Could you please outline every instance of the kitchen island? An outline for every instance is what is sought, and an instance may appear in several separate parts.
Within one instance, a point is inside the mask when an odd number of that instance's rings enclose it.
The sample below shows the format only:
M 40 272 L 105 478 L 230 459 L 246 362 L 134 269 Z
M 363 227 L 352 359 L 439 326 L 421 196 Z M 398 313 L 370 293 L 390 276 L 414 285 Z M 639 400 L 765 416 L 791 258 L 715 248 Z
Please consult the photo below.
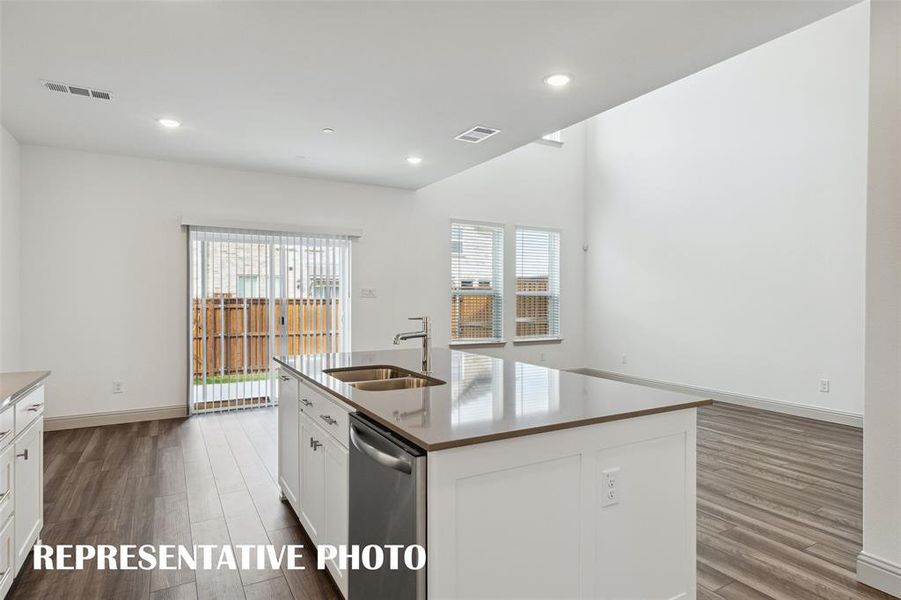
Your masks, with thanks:
M 395 390 L 351 380 L 352 369 L 367 367 L 388 377 L 391 366 L 415 374 L 421 369 L 418 350 L 280 357 L 280 486 L 315 544 L 348 544 L 347 524 L 348 466 L 349 414 L 354 413 L 421 449 L 426 464 L 427 597 L 434 599 L 493 598 L 564 598 L 667 599 L 695 597 L 695 458 L 696 408 L 710 401 L 696 397 L 466 352 L 435 349 L 432 356 L 431 385 Z M 347 573 L 330 561 L 329 570 L 347 596 Z

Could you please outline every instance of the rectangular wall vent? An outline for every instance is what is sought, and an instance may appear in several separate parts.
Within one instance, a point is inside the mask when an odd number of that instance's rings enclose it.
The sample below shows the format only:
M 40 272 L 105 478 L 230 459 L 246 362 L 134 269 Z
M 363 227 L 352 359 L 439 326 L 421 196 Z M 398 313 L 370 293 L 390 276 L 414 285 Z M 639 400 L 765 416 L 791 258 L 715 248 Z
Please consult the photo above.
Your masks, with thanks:
M 483 126 L 476 126 L 454 137 L 454 139 L 465 142 L 472 143 L 479 143 L 495 135 L 500 132 L 500 130 Z
M 105 100 L 112 100 L 112 94 L 110 91 L 94 89 L 83 86 L 77 86 L 59 82 L 48 81 L 44 80 L 42 84 L 45 88 L 51 91 L 71 94 L 84 97 Z

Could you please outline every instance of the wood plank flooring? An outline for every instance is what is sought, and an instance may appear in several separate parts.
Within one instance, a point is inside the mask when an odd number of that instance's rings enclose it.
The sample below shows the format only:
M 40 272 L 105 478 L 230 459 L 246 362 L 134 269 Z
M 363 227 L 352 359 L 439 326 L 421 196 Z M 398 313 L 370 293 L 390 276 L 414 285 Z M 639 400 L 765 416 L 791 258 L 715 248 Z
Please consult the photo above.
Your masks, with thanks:
M 860 430 L 724 404 L 715 404 L 699 411 L 698 461 L 698 575 L 700 600 L 733 600 L 878 599 L 891 597 L 856 583 L 853 564 L 861 542 L 861 472 L 862 438 Z M 256 409 L 243 412 L 47 433 L 45 439 L 45 543 L 170 543 L 202 544 L 259 543 L 312 545 L 289 508 L 277 499 L 277 414 L 275 409 Z M 9 597 L 14 598 L 95 598 L 177 600 L 216 598 L 336 600 L 341 596 L 328 576 L 316 570 L 312 553 L 305 571 L 102 571 L 34 572 L 26 565 Z
M 699 410 L 698 453 L 698 600 L 731 600 L 880 599 L 892 597 L 856 582 L 855 561 L 861 546 L 862 510 L 862 431 L 853 428 L 720 403 Z
M 255 409 L 234 413 L 210 414 L 197 417 L 45 433 L 45 524 L 42 541 L 47 544 L 275 544 L 300 544 L 313 549 L 292 511 L 278 499 L 277 474 L 277 409 Z M 152 571 L 33 571 L 28 561 L 10 593 L 10 598 L 135 599 L 145 600 L 256 599 L 338 600 L 341 595 L 328 575 L 315 569 L 315 554 L 304 553 L 306 570 L 190 571 L 186 570 Z

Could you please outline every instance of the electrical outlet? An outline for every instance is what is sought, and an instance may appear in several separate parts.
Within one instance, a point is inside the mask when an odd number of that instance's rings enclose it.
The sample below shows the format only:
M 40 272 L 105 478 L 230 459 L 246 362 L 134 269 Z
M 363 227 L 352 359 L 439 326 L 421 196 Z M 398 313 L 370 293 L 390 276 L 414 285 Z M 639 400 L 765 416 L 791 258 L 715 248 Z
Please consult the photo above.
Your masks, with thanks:
M 821 379 L 819 383 L 819 391 L 822 393 L 829 393 L 830 391 L 830 380 L 828 379 Z
M 119 394 L 124 393 L 124 382 L 120 381 L 112 381 L 112 394 Z
M 619 486 L 620 468 L 612 468 L 603 471 L 601 507 L 606 507 L 618 504 L 620 500 L 619 491 Z
M 540 352 L 542 353 L 539 353 L 539 362 L 545 362 L 546 358 L 546 357 L 544 352 Z
M 621 364 L 625 365 L 628 364 L 628 357 L 626 354 L 622 354 L 621 357 Z
M 372 288 L 361 288 L 361 298 L 377 298 L 376 290 Z

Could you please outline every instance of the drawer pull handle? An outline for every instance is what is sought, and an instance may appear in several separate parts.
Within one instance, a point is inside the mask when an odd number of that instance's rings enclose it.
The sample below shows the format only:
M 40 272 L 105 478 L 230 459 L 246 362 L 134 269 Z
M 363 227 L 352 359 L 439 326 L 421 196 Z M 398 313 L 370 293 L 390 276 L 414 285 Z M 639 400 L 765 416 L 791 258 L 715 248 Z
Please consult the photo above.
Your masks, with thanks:
M 30 412 L 36 412 L 41 409 L 42 404 L 36 404 L 26 409 L 26 410 Z
M 339 423 L 334 418 L 329 415 L 320 415 L 320 418 L 330 425 L 336 425 Z
M 301 399 L 301 403 L 309 407 L 313 406 L 313 402 L 307 399 Z
M 28 449 L 24 449 L 22 453 L 16 454 L 16 458 L 20 458 L 20 457 L 27 461 L 29 456 Z
M 313 438 L 310 438 L 310 445 L 314 452 L 315 451 L 324 444 L 320 443 L 318 440 L 314 440 Z
M 287 381 L 290 380 L 290 377 L 285 375 L 280 375 L 280 379 L 283 381 Z

